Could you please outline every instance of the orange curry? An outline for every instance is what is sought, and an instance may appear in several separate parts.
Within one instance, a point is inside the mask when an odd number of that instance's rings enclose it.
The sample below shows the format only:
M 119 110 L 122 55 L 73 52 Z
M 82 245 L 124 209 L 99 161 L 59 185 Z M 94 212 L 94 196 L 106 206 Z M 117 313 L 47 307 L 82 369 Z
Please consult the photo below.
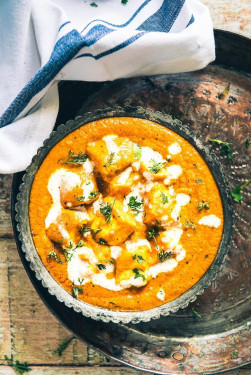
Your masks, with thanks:
M 124 118 L 109 118 L 89 123 L 72 132 L 54 146 L 44 160 L 35 177 L 30 196 L 30 224 L 35 246 L 45 266 L 58 283 L 77 298 L 91 304 L 115 310 L 147 310 L 175 299 L 194 285 L 207 270 L 213 261 L 220 243 L 223 227 L 223 213 L 221 199 L 214 179 L 205 162 L 193 146 L 179 135 L 163 126 L 144 119 L 123 117 Z

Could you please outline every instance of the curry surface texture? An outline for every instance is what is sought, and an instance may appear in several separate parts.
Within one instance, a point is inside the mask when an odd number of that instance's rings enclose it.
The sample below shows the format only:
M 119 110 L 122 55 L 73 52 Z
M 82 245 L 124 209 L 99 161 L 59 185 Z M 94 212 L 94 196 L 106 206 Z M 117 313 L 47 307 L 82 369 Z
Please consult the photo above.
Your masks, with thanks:
M 58 283 L 77 298 L 91 304 L 115 310 L 129 311 L 146 310 L 161 305 L 178 297 L 194 285 L 208 269 L 214 260 L 221 240 L 223 228 L 223 212 L 221 198 L 216 184 L 208 166 L 193 146 L 179 135 L 163 126 L 144 119 L 122 117 L 103 119 L 89 123 L 72 132 L 53 147 L 44 160 L 35 176 L 30 196 L 30 225 L 35 246 L 45 266 Z

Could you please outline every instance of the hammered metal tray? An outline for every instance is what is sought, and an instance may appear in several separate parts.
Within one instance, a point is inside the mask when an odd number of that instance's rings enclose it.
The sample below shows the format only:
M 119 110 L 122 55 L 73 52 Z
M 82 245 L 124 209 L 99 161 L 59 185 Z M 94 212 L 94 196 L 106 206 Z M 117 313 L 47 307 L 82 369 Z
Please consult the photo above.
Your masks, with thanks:
M 251 233 L 249 229 L 251 208 L 251 192 L 250 185 L 246 188 L 242 204 L 234 204 L 235 218 L 232 241 L 229 252 L 222 269 L 213 283 L 196 301 L 187 308 L 178 312 L 151 322 L 136 324 L 120 324 L 97 322 L 83 316 L 68 308 L 47 292 L 36 278 L 22 252 L 17 235 L 14 208 L 16 197 L 23 173 L 14 175 L 12 197 L 12 220 L 19 253 L 28 274 L 38 293 L 52 313 L 69 329 L 82 340 L 113 359 L 136 368 L 158 374 L 210 374 L 235 368 L 251 362 L 250 338 L 251 334 L 249 317 L 251 308 L 250 293 Z M 215 31 L 217 59 L 215 63 L 198 72 L 119 80 L 108 84 L 72 82 L 63 83 L 60 88 L 60 108 L 57 125 L 86 112 L 113 106 L 140 106 L 168 113 L 179 119 L 202 137 L 206 144 L 210 138 L 217 138 L 232 143 L 233 155 L 233 162 L 228 161 L 219 148 L 212 144 L 210 146 L 222 164 L 231 188 L 242 185 L 251 175 L 250 159 L 251 145 L 248 150 L 245 145 L 246 139 L 250 139 L 251 89 L 251 40 L 231 33 Z

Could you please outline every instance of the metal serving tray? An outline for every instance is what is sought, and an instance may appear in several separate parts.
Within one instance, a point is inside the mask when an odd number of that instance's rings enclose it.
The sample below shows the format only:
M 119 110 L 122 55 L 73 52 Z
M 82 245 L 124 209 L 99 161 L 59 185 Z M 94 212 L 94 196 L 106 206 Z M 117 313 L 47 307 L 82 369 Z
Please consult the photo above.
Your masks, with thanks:
M 97 322 L 68 308 L 49 293 L 36 278 L 22 252 L 17 234 L 14 207 L 23 173 L 14 174 L 12 193 L 12 216 L 13 226 L 20 257 L 31 280 L 38 293 L 51 312 L 71 331 L 80 339 L 111 358 L 135 368 L 159 374 L 210 374 L 235 368 L 251 362 L 250 338 L 251 340 L 250 319 L 251 306 L 250 295 L 251 232 L 249 228 L 251 212 L 251 190 L 249 185 L 245 190 L 242 204 L 234 204 L 234 216 L 235 220 L 232 241 L 228 255 L 220 272 L 214 282 L 195 302 L 185 309 L 166 317 L 140 324 L 121 324 Z M 60 109 L 56 126 L 86 112 L 113 106 L 139 106 L 168 113 L 189 126 L 191 130 L 199 134 L 205 143 L 209 144 L 209 138 L 216 138 L 232 143 L 233 162 L 229 161 L 218 146 L 212 143 L 210 146 L 222 164 L 231 188 L 240 186 L 251 177 L 250 148 L 246 148 L 246 140 L 251 138 L 250 126 L 251 108 L 251 40 L 232 33 L 215 30 L 217 59 L 215 63 L 200 71 L 189 73 L 125 79 L 109 83 L 63 82 L 60 87 Z

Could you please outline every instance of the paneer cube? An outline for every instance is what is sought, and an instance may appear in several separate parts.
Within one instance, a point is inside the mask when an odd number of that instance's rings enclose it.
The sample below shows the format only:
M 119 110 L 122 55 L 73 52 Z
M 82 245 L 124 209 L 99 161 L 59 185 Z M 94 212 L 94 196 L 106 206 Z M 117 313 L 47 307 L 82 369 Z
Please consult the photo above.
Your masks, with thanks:
M 80 229 L 88 222 L 89 218 L 86 212 L 76 211 L 62 208 L 59 212 L 55 213 L 51 211 L 55 209 L 53 205 L 48 215 L 46 220 L 48 225 L 46 229 L 46 234 L 50 240 L 60 244 L 64 247 L 68 248 L 72 245 L 76 245 L 81 239 Z M 52 220 L 49 220 L 51 216 Z
M 144 211 L 145 209 L 144 223 L 151 226 L 160 225 L 169 222 L 173 222 L 173 218 L 171 216 L 172 211 L 175 205 L 175 200 L 170 196 L 169 191 L 164 184 L 160 183 L 156 183 L 158 184 L 153 185 L 150 191 L 146 193 L 144 201 Z
M 140 239 L 132 242 L 132 240 L 126 242 L 126 249 L 124 249 L 119 256 L 116 261 L 116 283 L 122 286 L 130 287 L 132 286 L 139 287 L 145 285 L 149 280 L 147 272 L 149 268 L 153 261 L 153 257 L 151 253 L 151 247 L 148 241 L 144 239 Z
M 100 204 L 100 208 L 98 212 L 96 212 L 96 216 L 91 226 L 96 230 L 102 229 L 95 234 L 95 240 L 100 243 L 106 243 L 110 245 L 117 245 L 123 243 L 134 230 L 137 226 L 134 216 L 129 212 L 125 212 L 124 209 L 123 203 L 117 199 L 110 197 L 105 197 L 103 203 Z
M 62 174 L 61 179 L 59 184 L 60 194 L 60 198 L 62 206 L 66 208 L 77 207 L 83 204 L 89 204 L 98 198 L 98 189 L 97 185 L 96 180 L 92 172 L 88 174 L 84 168 L 79 168 L 76 172 L 72 172 L 66 171 Z
M 139 174 L 134 172 L 133 171 L 132 167 L 128 167 L 128 168 L 124 170 L 124 171 L 113 178 L 111 180 L 109 186 L 109 194 L 111 195 L 116 194 L 125 195 L 129 194 L 131 188 L 133 184 L 135 184 L 140 178 Z
M 87 147 L 87 152 L 90 156 L 94 163 L 97 169 L 105 181 L 109 181 L 113 176 L 122 171 L 134 161 L 134 152 L 133 143 L 128 138 L 120 137 L 113 135 L 109 135 L 98 141 L 90 143 Z

